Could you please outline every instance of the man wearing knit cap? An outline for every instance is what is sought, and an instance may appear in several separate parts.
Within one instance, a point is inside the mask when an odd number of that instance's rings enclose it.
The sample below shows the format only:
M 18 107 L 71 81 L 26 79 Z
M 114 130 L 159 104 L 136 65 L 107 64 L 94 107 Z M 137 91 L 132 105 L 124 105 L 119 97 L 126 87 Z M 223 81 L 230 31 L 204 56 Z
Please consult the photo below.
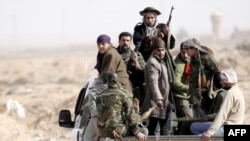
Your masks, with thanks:
M 236 72 L 232 69 L 221 70 L 220 76 L 222 88 L 226 90 L 225 95 L 225 97 L 221 106 L 213 122 L 208 122 L 207 124 L 203 124 L 203 125 L 202 129 L 207 128 L 206 132 L 200 132 L 203 130 L 199 130 L 199 124 L 198 126 L 194 125 L 191 126 L 191 130 L 197 134 L 202 134 L 202 140 L 205 141 L 210 141 L 210 139 L 212 135 L 219 136 L 223 136 L 224 134 L 224 125 L 244 124 L 245 103 L 245 99 L 243 94 L 240 90 L 240 89 L 237 85 L 238 80 Z
M 154 107 L 156 108 L 152 111 L 152 112 L 149 119 L 149 126 L 148 124 L 149 135 L 155 135 L 155 130 L 158 122 L 159 122 L 160 128 L 160 134 L 163 135 L 168 135 L 169 133 L 168 129 L 169 123 L 168 124 L 169 108 L 169 98 L 168 100 L 169 94 L 170 86 L 168 82 L 168 75 L 164 60 L 163 60 L 165 56 L 165 43 L 162 39 L 158 37 L 154 41 L 152 46 L 153 50 L 152 54 L 148 60 L 145 67 L 145 74 L 146 90 L 146 94 L 141 110 L 142 113 L 146 112 L 149 108 Z
M 97 41 L 98 50 L 97 59 L 97 63 L 95 66 L 99 73 L 99 75 L 102 75 L 107 72 L 112 72 L 116 73 L 119 77 L 120 78 L 122 87 L 132 93 L 132 87 L 131 83 L 129 79 L 129 76 L 127 72 L 126 66 L 123 60 L 120 55 L 111 43 L 111 39 L 108 35 L 104 34 L 102 34 L 98 36 Z
M 190 95 L 190 104 L 192 104 L 192 106 L 194 117 L 200 117 L 207 114 L 209 110 L 212 103 L 212 99 L 209 98 L 209 90 L 211 90 L 212 85 L 211 87 L 212 78 L 215 73 L 220 71 L 218 62 L 217 61 L 214 57 L 214 55 L 211 49 L 200 44 L 200 42 L 195 38 L 191 38 L 186 40 L 183 42 L 183 48 L 186 49 L 188 54 L 191 58 L 190 65 L 190 67 L 191 65 L 189 79 L 190 77 L 189 84 L 189 90 L 188 94 Z

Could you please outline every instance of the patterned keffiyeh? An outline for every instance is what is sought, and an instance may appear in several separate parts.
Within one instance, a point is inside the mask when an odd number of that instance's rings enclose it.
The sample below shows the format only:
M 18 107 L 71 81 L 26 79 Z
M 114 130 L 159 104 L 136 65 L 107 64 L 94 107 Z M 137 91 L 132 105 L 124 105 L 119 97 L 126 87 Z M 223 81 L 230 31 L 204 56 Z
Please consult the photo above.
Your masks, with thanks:
M 188 48 L 193 47 L 204 53 L 209 53 L 213 54 L 213 51 L 209 48 L 200 44 L 200 40 L 199 42 L 196 38 L 191 38 L 183 42 L 183 48 Z
M 145 24 L 146 28 L 146 36 L 149 36 L 154 35 L 155 31 L 156 33 L 158 23 L 156 22 L 154 26 L 152 27 L 150 27 Z

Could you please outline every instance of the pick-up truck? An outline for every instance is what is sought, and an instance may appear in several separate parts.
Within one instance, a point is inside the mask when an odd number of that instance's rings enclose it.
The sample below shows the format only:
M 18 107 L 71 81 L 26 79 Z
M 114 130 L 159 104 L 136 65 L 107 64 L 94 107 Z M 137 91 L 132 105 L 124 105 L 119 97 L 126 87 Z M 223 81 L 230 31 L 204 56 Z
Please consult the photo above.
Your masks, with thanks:
M 95 76 L 90 78 L 89 78 L 84 86 L 80 91 L 77 99 L 75 107 L 73 121 L 72 119 L 72 115 L 70 110 L 66 109 L 62 109 L 59 114 L 59 126 L 67 128 L 72 128 L 71 135 L 71 141 L 84 141 L 83 138 L 83 133 L 84 129 L 80 127 L 81 121 L 81 109 L 83 102 L 86 97 L 88 93 L 90 88 L 93 87 L 97 77 Z M 154 136 L 149 136 L 147 137 L 147 141 L 157 141 L 161 140 L 168 141 L 200 141 L 200 136 L 192 135 L 173 135 L 161 136 L 158 135 Z M 223 137 L 222 136 L 216 137 L 216 136 L 211 138 L 211 141 L 223 141 Z M 128 137 L 122 139 L 125 141 L 134 141 L 138 140 L 136 138 L 131 136 L 132 137 Z

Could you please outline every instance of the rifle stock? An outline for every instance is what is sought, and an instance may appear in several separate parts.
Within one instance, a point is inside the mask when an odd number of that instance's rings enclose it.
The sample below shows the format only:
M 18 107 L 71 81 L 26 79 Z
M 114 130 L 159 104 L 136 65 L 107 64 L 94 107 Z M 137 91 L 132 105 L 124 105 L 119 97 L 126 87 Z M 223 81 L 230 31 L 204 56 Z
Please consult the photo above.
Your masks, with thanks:
M 201 84 L 202 88 L 206 88 L 207 86 L 207 82 L 205 74 L 202 74 L 201 72 L 200 76 L 201 74 L 200 78 L 201 80 Z M 201 71 L 202 71 L 202 70 L 201 69 Z
M 204 67 L 203 67 L 201 62 L 200 53 L 198 53 L 199 61 L 200 65 L 199 70 L 199 77 L 201 85 L 201 88 L 207 88 L 207 83 L 206 76 L 204 71 Z

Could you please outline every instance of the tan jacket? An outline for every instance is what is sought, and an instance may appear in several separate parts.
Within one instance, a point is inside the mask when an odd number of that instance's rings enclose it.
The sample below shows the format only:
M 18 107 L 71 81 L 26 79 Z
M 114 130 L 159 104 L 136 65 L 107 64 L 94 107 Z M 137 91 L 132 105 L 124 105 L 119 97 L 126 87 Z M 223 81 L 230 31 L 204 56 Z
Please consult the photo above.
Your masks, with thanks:
M 129 76 L 127 72 L 126 66 L 123 60 L 120 55 L 117 51 L 116 49 L 111 46 L 106 52 L 104 55 L 102 62 L 101 70 L 100 75 L 104 74 L 106 72 L 115 72 L 119 76 L 122 87 L 132 93 L 132 87 L 131 83 L 129 79 Z

